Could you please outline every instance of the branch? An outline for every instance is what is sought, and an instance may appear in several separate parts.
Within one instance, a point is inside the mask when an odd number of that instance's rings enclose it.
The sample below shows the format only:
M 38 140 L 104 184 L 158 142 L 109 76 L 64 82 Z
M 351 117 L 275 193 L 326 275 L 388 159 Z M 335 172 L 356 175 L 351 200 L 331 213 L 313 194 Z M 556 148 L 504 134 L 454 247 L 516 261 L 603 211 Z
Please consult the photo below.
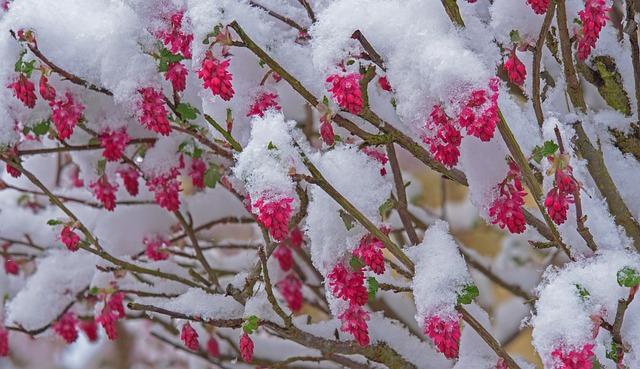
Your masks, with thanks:
M 252 0 L 250 0 L 249 3 L 252 6 L 260 9 L 266 12 L 271 16 L 292 27 L 296 29 L 300 32 L 306 33 L 307 29 L 303 27 L 293 20 L 278 13 L 273 11 L 262 5 L 257 3 Z
M 446 12 L 450 19 L 456 26 L 464 28 L 465 26 L 464 22 L 461 16 L 456 0 L 441 0 Z
M 203 253 L 199 245 L 198 240 L 193 229 L 189 223 L 185 219 L 183 215 L 178 211 L 173 212 L 185 231 L 189 238 L 195 251 L 197 258 L 204 268 L 207 273 L 209 277 L 209 282 L 213 283 L 219 289 L 220 284 L 215 272 L 212 269 L 206 258 Z
M 411 243 L 415 245 L 420 242 L 407 209 L 407 200 L 404 181 L 402 175 L 393 142 L 386 145 L 390 165 L 392 169 L 398 200 L 397 201 L 397 210 L 400 218 Z
M 542 127 L 544 120 L 544 115 L 542 109 L 540 85 L 541 61 L 546 37 L 554 16 L 556 7 L 555 0 L 553 0 L 549 6 L 542 24 L 535 48 L 532 69 L 532 102 L 537 121 L 540 127 Z

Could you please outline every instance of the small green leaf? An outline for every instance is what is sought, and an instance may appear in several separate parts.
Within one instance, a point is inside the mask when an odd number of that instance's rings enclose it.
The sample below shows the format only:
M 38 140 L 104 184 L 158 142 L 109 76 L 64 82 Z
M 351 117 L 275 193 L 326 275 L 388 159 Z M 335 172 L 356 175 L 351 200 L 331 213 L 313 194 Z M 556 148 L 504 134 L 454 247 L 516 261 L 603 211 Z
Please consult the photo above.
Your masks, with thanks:
M 327 96 L 325 96 L 327 95 L 323 96 L 322 103 L 327 106 L 329 105 L 329 100 Z
M 599 362 L 598 358 L 594 356 L 592 363 L 592 369 L 603 369 L 603 367 L 601 363 Z
M 349 65 L 353 65 L 355 62 L 355 60 L 353 59 L 349 59 L 346 64 Z
M 520 38 L 519 31 L 517 30 L 512 30 L 509 35 L 510 35 L 510 40 L 514 43 L 519 43 L 521 40 L 521 36 Z
M 606 358 L 610 359 L 616 363 L 618 363 L 618 355 L 619 349 L 617 344 L 613 341 L 612 341 L 610 346 L 606 349 Z
M 252 334 L 258 327 L 258 318 L 254 315 L 252 315 L 246 318 L 242 328 L 247 334 Z
M 578 292 L 578 294 L 583 301 L 586 301 L 590 297 L 590 293 L 582 286 L 578 284 L 575 284 L 575 286 Z
M 277 146 L 270 141 L 268 144 L 267 149 L 270 150 L 276 150 L 278 149 Z
M 47 225 L 52 226 L 60 225 L 65 223 L 59 220 L 54 219 L 50 219 L 47 221 Z
M 391 210 L 394 206 L 394 202 L 392 198 L 388 198 L 384 203 L 379 206 L 378 210 L 380 215 L 384 218 Z
M 106 160 L 104 159 L 100 159 L 97 163 L 97 172 L 99 176 L 103 175 L 105 171 L 106 165 Z
M 479 291 L 478 287 L 474 284 L 469 284 L 465 286 L 464 286 L 461 291 L 457 293 L 457 300 L 458 304 L 470 304 L 475 298 L 479 296 Z
M 31 131 L 38 136 L 43 135 L 49 132 L 50 125 L 50 121 L 48 120 L 44 120 L 31 127 Z
M 94 286 L 93 288 L 92 286 L 88 292 L 90 295 L 95 296 L 99 294 L 100 293 L 100 289 L 99 288 Z
M 197 114 L 199 113 L 197 109 L 189 104 L 185 103 L 181 103 L 176 107 L 176 111 L 180 114 L 180 117 L 186 120 L 193 120 L 197 118 Z
M 23 62 L 22 65 L 22 71 L 25 75 L 26 73 L 27 78 L 31 78 L 31 75 L 34 69 L 36 60 L 33 60 L 29 62 Z
M 542 147 L 538 146 L 534 147 L 532 158 L 538 163 L 540 163 L 544 157 L 555 154 L 559 147 L 555 142 L 548 140 L 550 141 L 545 141 Z
M 369 301 L 374 299 L 379 288 L 379 284 L 375 277 L 371 277 L 367 278 L 367 285 Z
M 217 167 L 213 165 L 209 167 L 205 173 L 204 178 L 204 185 L 210 188 L 214 188 L 221 177 L 221 173 L 219 171 Z
M 397 109 L 397 101 L 395 97 L 392 97 L 390 101 L 391 104 L 394 109 Z
M 627 287 L 635 287 L 640 285 L 640 275 L 636 269 L 627 266 L 617 272 L 617 281 L 620 286 Z
M 357 270 L 362 268 L 366 265 L 360 259 L 354 256 L 352 256 L 349 263 L 352 268 L 352 269 Z
M 345 226 L 348 231 L 352 229 L 353 228 L 355 224 L 355 220 L 351 215 L 344 211 L 345 210 L 339 209 L 339 214 Z

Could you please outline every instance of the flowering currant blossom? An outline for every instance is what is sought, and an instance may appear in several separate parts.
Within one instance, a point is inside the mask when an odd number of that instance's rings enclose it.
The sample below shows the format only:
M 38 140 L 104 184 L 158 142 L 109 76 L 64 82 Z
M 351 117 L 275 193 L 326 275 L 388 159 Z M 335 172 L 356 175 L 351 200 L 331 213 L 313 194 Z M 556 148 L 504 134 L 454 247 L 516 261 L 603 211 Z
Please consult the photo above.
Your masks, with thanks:
M 270 92 L 263 92 L 256 97 L 253 104 L 251 105 L 247 116 L 256 116 L 263 117 L 265 111 L 269 109 L 273 109 L 279 111 L 282 109 L 278 103 L 278 98 L 277 94 Z
M 18 263 L 14 260 L 9 258 L 5 258 L 4 263 L 4 269 L 7 274 L 16 275 L 19 273 L 20 269 Z
M 39 92 L 40 94 L 43 99 L 51 102 L 55 100 L 56 95 L 56 91 L 54 87 L 53 86 L 49 84 L 48 79 L 44 74 L 42 74 L 39 81 Z
M 485 142 L 490 141 L 493 136 L 499 119 L 497 102 L 498 98 L 498 80 L 494 78 L 489 81 L 489 89 L 476 89 L 471 91 L 470 96 L 461 111 L 458 119 L 461 126 L 466 128 L 467 134 L 474 136 Z
M 378 79 L 378 84 L 382 90 L 389 92 L 393 89 L 392 88 L 386 76 L 383 76 Z
M 212 335 L 208 338 L 207 345 L 207 351 L 211 356 L 216 358 L 220 356 L 219 344 L 216 338 Z
M 75 102 L 73 96 L 67 92 L 64 99 L 56 100 L 50 103 L 52 111 L 51 119 L 55 126 L 60 140 L 69 139 L 74 129 L 80 120 L 84 107 L 82 104 Z
M 382 250 L 384 248 L 384 244 L 379 240 L 371 235 L 366 235 L 361 240 L 358 247 L 353 251 L 353 255 L 361 260 L 376 274 L 383 274 L 385 270 L 384 257 Z
M 96 181 L 92 182 L 89 186 L 93 192 L 97 200 L 100 201 L 106 210 L 111 211 L 115 209 L 116 203 L 116 192 L 119 185 L 110 183 L 106 175 L 101 175 Z
M 457 164 L 460 154 L 459 147 L 461 143 L 462 137 L 459 130 L 454 124 L 454 120 L 448 116 L 440 105 L 435 105 L 432 109 L 429 118 L 425 124 L 425 128 L 430 131 L 435 131 L 434 136 L 423 136 L 423 141 L 429 145 L 430 152 L 434 154 L 434 158 L 444 165 L 449 167 L 453 167 Z
M 231 83 L 233 76 L 228 70 L 230 62 L 228 59 L 221 62 L 210 52 L 208 52 L 202 63 L 201 67 L 197 74 L 199 78 L 203 81 L 203 88 L 210 89 L 213 95 L 219 95 L 223 100 L 228 101 L 234 96 L 234 90 Z
M 568 163 L 568 159 L 565 154 L 557 157 L 548 157 L 552 164 L 552 169 L 555 173 L 554 181 L 554 185 L 547 194 L 544 204 L 551 219 L 557 224 L 561 224 L 566 222 L 569 205 L 575 201 L 574 196 L 579 187 L 578 183 L 573 176 L 572 172 L 572 168 Z
M 239 347 L 240 347 L 241 356 L 244 362 L 249 363 L 253 360 L 254 343 L 253 342 L 247 333 L 243 333 L 240 339 L 240 343 Z
M 139 103 L 140 112 L 139 119 L 140 123 L 146 128 L 162 135 L 169 135 L 171 132 L 170 124 L 167 118 L 167 113 L 162 92 L 150 87 L 149 87 L 138 90 L 142 98 L 142 99 Z
M 165 45 L 169 47 L 169 50 L 173 53 L 181 53 L 186 58 L 191 58 L 191 44 L 193 40 L 193 35 L 183 32 L 182 27 L 183 25 L 184 11 L 175 11 L 170 17 L 170 29 L 161 33 L 160 37 Z
M 335 142 L 335 137 L 333 128 L 331 123 L 330 120 L 326 119 L 321 119 L 320 132 L 321 137 L 324 143 L 329 146 L 333 146 Z
M 515 49 L 510 52 L 508 57 L 504 63 L 504 69 L 506 70 L 509 80 L 514 84 L 520 86 L 524 84 L 526 77 L 526 68 L 522 61 L 517 57 Z
M 280 267 L 283 271 L 287 271 L 291 269 L 293 265 L 293 258 L 292 253 L 290 248 L 284 244 L 280 244 L 275 250 L 272 255 L 278 260 Z
M 118 292 L 111 295 L 106 301 L 100 315 L 96 318 L 96 322 L 101 324 L 108 338 L 111 340 L 117 339 L 117 321 L 125 316 L 125 313 L 123 304 L 124 294 L 120 292 Z
M 79 327 L 83 332 L 87 338 L 90 342 L 96 342 L 98 339 L 98 333 L 97 329 L 98 329 L 96 321 L 93 319 L 82 319 L 79 323 Z
M 594 350 L 594 344 L 588 343 L 577 349 L 568 349 L 561 347 L 556 348 L 551 354 L 556 362 L 555 368 L 560 369 L 591 369 L 594 355 L 593 348 Z
M 460 318 L 456 315 L 452 317 L 442 317 L 438 315 L 434 315 L 425 318 L 424 328 L 424 332 L 432 341 L 439 352 L 443 353 L 446 358 L 453 359 L 458 357 L 461 333 L 460 324 Z
M 182 327 L 181 331 L 180 338 L 183 342 L 187 348 L 193 351 L 198 351 L 199 349 L 198 333 L 191 326 L 189 323 L 185 323 Z
M 290 232 L 289 243 L 292 247 L 297 249 L 301 248 L 304 241 L 304 236 L 301 230 L 297 227 Z
M 291 310 L 295 312 L 299 311 L 302 307 L 303 302 L 302 287 L 302 283 L 298 277 L 294 273 L 290 273 L 283 279 L 276 283 L 276 287 L 277 287 L 280 293 L 284 298 L 287 303 L 287 305 Z
M 329 285 L 333 294 L 337 297 L 356 305 L 365 305 L 368 299 L 368 293 L 364 283 L 364 274 L 362 269 L 352 270 L 343 264 L 336 264 L 336 265 L 328 276 Z
M 380 170 L 380 174 L 381 176 L 385 176 L 387 172 L 385 167 L 386 163 L 387 165 L 388 159 L 387 155 L 380 151 L 374 148 L 370 147 L 366 147 L 362 148 L 362 150 L 366 155 L 372 158 L 381 164 L 382 166 Z
M 0 325 L 0 357 L 7 357 L 9 354 L 9 331 L 2 325 Z
M 526 193 L 522 184 L 520 171 L 515 162 L 509 159 L 509 171 L 506 178 L 501 182 L 497 186 L 498 195 L 489 208 L 489 215 L 493 224 L 497 224 L 502 229 L 506 228 L 512 233 L 520 233 L 524 232 L 526 225 L 523 211 L 524 199 Z
M 138 179 L 140 175 L 138 171 L 134 167 L 128 166 L 124 168 L 117 171 L 118 175 L 122 178 L 125 188 L 131 196 L 136 196 L 139 191 L 139 186 Z
M 331 84 L 331 86 L 328 90 L 332 95 L 337 104 L 343 109 L 353 114 L 359 114 L 364 106 L 359 83 L 362 77 L 358 72 L 344 75 L 334 74 L 327 78 L 326 82 Z
M 266 194 L 256 201 L 252 206 L 258 210 L 258 220 L 262 225 L 268 229 L 271 236 L 275 241 L 282 241 L 286 239 L 288 235 L 288 226 L 293 210 L 291 204 L 294 198 L 284 197 L 277 199 L 271 199 L 266 197 Z
M 159 237 L 144 237 L 143 243 L 146 245 L 145 254 L 149 259 L 154 261 L 165 260 L 169 258 L 169 254 L 166 249 L 167 243 L 163 238 Z
M 165 74 L 165 79 L 171 82 L 172 86 L 175 91 L 180 92 L 184 91 L 186 87 L 186 80 L 188 73 L 187 68 L 179 62 L 169 64 L 168 68 Z
M 549 0 L 527 0 L 528 5 L 529 4 L 536 14 L 544 14 L 547 10 L 549 6 Z
M 607 14 L 610 8 L 606 6 L 606 0 L 585 0 L 585 8 L 578 13 L 582 25 L 581 34 L 578 39 L 577 57 L 581 60 L 586 60 L 595 46 L 600 34 L 600 32 L 606 25 L 608 18 Z
M 192 159 L 188 174 L 191 178 L 193 185 L 198 188 L 205 188 L 204 178 L 207 167 L 206 163 L 201 159 Z
M 338 318 L 341 320 L 341 331 L 349 333 L 354 336 L 355 340 L 362 346 L 367 346 L 369 342 L 368 326 L 366 322 L 369 318 L 369 313 L 360 306 L 355 304 L 350 304 L 346 310 L 339 314 Z
M 147 182 L 147 186 L 150 192 L 153 192 L 156 203 L 162 207 L 169 211 L 175 211 L 179 209 L 180 205 L 179 193 L 180 189 L 180 185 L 175 175 L 162 175 L 155 177 L 151 177 Z
M 126 128 L 123 128 L 118 130 L 113 130 L 108 129 L 99 135 L 100 144 L 104 149 L 102 154 L 104 158 L 108 161 L 115 161 L 119 160 L 122 156 L 124 150 L 130 141 L 130 137 L 127 133 Z
M 53 330 L 68 343 L 74 342 L 78 337 L 78 332 L 77 328 L 78 322 L 76 315 L 70 312 L 67 312 L 60 317 L 52 326 Z
M 20 100 L 23 104 L 29 108 L 34 108 L 37 98 L 35 94 L 35 86 L 24 74 L 20 74 L 20 75 L 16 81 L 8 85 L 7 87 L 13 90 L 13 95 Z
M 14 166 L 14 165 L 7 163 L 5 163 L 5 169 L 8 174 L 12 177 L 15 178 L 19 178 L 22 174 L 19 169 Z M 11 159 L 14 161 L 16 161 L 20 162 L 20 157 L 18 156 L 17 147 L 14 147 L 6 151 L 6 155 Z
M 74 231 L 71 226 L 64 226 L 61 231 L 60 236 L 61 242 L 71 251 L 77 251 L 79 248 L 80 238 Z

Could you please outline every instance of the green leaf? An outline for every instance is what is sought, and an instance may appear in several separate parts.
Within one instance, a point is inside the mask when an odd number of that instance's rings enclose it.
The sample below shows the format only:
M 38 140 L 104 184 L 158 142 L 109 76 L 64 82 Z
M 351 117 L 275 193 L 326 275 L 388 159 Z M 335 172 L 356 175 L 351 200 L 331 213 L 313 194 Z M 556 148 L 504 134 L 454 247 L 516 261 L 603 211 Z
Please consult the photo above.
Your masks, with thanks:
M 457 293 L 457 300 L 458 304 L 470 304 L 475 298 L 479 296 L 479 291 L 478 287 L 474 284 L 469 284 L 465 286 L 464 286 L 461 291 Z
M 202 155 L 203 151 L 200 147 L 196 146 L 195 145 L 193 152 L 191 154 L 192 157 L 196 159 L 200 158 Z
M 209 167 L 205 173 L 204 178 L 204 185 L 210 188 L 215 188 L 217 183 L 221 177 L 221 173 L 219 171 L 217 167 L 213 165 Z
M 21 72 L 22 68 L 23 61 L 22 59 L 26 52 L 26 50 L 22 50 L 17 61 L 16 62 L 14 66 L 14 71 L 17 72 Z
M 617 281 L 620 286 L 627 287 L 635 287 L 640 285 L 640 275 L 636 269 L 627 266 L 617 272 Z
M 105 171 L 106 165 L 106 160 L 104 159 L 100 159 L 97 164 L 97 172 L 99 176 L 103 175 Z
M 391 210 L 394 206 L 394 202 L 392 198 L 388 198 L 384 203 L 379 206 L 378 210 L 380 215 L 384 218 Z
M 167 72 L 169 64 L 179 62 L 184 59 L 181 55 L 174 54 L 169 50 L 163 47 L 160 51 L 160 54 L 158 58 L 159 62 L 159 66 L 158 68 L 160 72 Z
M 193 120 L 197 118 L 197 114 L 200 112 L 197 109 L 189 104 L 185 103 L 180 103 L 176 108 L 176 110 L 180 115 L 183 119 L 189 120 Z
M 594 356 L 592 363 L 592 369 L 603 369 L 603 367 L 602 365 L 597 358 L 597 357 Z
M 548 140 L 550 141 L 545 141 L 542 147 L 538 146 L 534 147 L 532 158 L 538 163 L 540 163 L 544 157 L 555 154 L 559 147 L 554 141 Z
M 345 227 L 348 231 L 352 229 L 353 228 L 355 224 L 355 220 L 351 215 L 344 211 L 345 210 L 339 209 L 339 214 L 345 226 Z
M 27 78 L 31 78 L 31 75 L 34 69 L 36 60 L 33 60 L 29 62 L 23 62 L 22 65 L 22 71 L 25 75 L 26 73 Z
M 363 268 L 365 265 L 362 260 L 361 261 L 358 257 L 352 256 L 349 263 L 352 268 L 352 269 L 357 270 Z
M 578 292 L 578 294 L 583 301 L 585 301 L 590 297 L 590 293 L 582 286 L 578 284 L 575 284 L 575 286 Z
M 619 358 L 618 359 L 618 354 L 619 350 L 618 345 L 613 341 L 612 341 L 610 346 L 606 348 L 606 358 L 610 359 L 615 362 L 617 363 Z
M 270 141 L 268 144 L 267 149 L 270 150 L 276 150 L 277 148 L 277 146 Z
M 323 96 L 322 103 L 327 106 L 329 105 L 329 100 L 327 96 L 325 96 L 327 95 Z
M 50 219 L 47 221 L 47 225 L 52 226 L 60 225 L 65 223 L 59 220 L 54 219 Z
M 375 298 L 376 294 L 379 289 L 379 284 L 375 277 L 370 277 L 368 278 L 367 279 L 367 284 L 368 294 L 369 300 L 373 300 Z
M 242 328 L 247 334 L 252 334 L 258 327 L 258 318 L 254 315 L 252 315 L 246 318 Z
M 94 286 L 95 287 L 91 287 L 89 291 L 87 292 L 91 295 L 95 296 L 99 294 L 100 293 L 100 289 L 99 288 Z
M 519 43 L 521 40 L 521 36 L 520 38 L 519 31 L 517 30 L 512 30 L 509 35 L 510 36 L 510 40 L 514 43 Z
M 38 136 L 43 135 L 49 132 L 50 126 L 50 121 L 48 120 L 44 120 L 31 127 L 31 131 Z

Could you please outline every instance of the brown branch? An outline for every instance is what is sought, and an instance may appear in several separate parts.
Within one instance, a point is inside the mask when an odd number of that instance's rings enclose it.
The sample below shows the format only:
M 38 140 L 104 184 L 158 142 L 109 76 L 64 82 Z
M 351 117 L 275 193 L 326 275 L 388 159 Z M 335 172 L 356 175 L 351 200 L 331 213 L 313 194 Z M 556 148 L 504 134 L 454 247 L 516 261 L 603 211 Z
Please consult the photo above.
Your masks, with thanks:
M 193 232 L 197 233 L 201 231 L 209 229 L 217 225 L 228 224 L 246 224 L 255 223 L 255 219 L 247 217 L 225 217 L 216 219 L 200 225 L 193 228 Z M 185 232 L 181 234 L 172 238 L 169 242 L 174 243 L 185 238 L 189 235 Z
M 215 288 L 220 288 L 220 284 L 216 274 L 212 269 L 209 263 L 203 253 L 196 236 L 194 230 L 191 226 L 185 219 L 183 215 L 179 211 L 175 211 L 174 214 L 180 223 L 185 232 L 189 238 L 195 251 L 197 258 L 206 271 L 209 278 L 209 282 L 213 283 L 217 287 Z
M 308 1 L 309 0 L 298 0 L 298 1 L 305 9 L 307 13 L 307 14 L 312 22 L 313 23 L 315 23 L 317 20 L 314 12 L 311 6 Z
M 266 12 L 271 16 L 276 19 L 296 29 L 300 32 L 306 33 L 307 29 L 299 24 L 293 20 L 278 13 L 269 9 L 266 7 L 252 0 L 250 0 L 249 3 L 252 6 L 260 9 Z
M 262 273 L 265 285 L 265 289 L 267 296 L 267 298 L 273 309 L 276 313 L 283 321 L 287 328 L 293 325 L 292 318 L 286 314 L 279 304 L 277 300 L 274 295 L 270 278 L 267 265 L 267 260 L 266 253 L 264 248 L 259 248 L 258 253 L 262 267 Z M 267 230 L 263 230 L 263 237 L 266 239 L 266 243 L 268 243 L 269 237 Z
M 546 37 L 554 16 L 556 7 L 555 0 L 553 0 L 549 6 L 542 24 L 536 44 L 532 65 L 532 102 L 537 121 L 539 126 L 542 127 L 544 120 L 544 116 L 542 108 L 540 84 L 541 62 Z
M 71 145 L 48 148 L 17 150 L 17 156 L 25 156 L 43 154 L 56 153 L 78 151 L 87 151 L 103 149 L 103 147 L 99 144 L 89 144 L 85 145 L 79 145 L 75 146 Z M 146 144 L 154 144 L 157 140 L 155 138 L 141 138 L 137 139 L 132 139 L 127 145 Z
M 446 12 L 450 19 L 456 26 L 464 28 L 465 26 L 464 22 L 461 16 L 456 0 L 441 0 Z
M 363 48 L 367 53 L 372 61 L 379 67 L 384 71 L 386 71 L 386 67 L 382 58 L 373 47 L 360 30 L 356 30 L 352 35 L 351 38 L 358 40 Z
M 626 23 L 624 29 L 624 31 L 629 37 L 631 48 L 631 58 L 633 67 L 636 102 L 636 114 L 640 114 L 640 50 L 638 36 L 638 25 L 634 18 L 640 9 L 636 0 L 626 0 Z
M 398 200 L 397 201 L 397 211 L 408 237 L 412 244 L 416 245 L 420 242 L 407 209 L 407 201 L 405 185 L 393 142 L 386 145 L 390 166 L 391 166 Z

